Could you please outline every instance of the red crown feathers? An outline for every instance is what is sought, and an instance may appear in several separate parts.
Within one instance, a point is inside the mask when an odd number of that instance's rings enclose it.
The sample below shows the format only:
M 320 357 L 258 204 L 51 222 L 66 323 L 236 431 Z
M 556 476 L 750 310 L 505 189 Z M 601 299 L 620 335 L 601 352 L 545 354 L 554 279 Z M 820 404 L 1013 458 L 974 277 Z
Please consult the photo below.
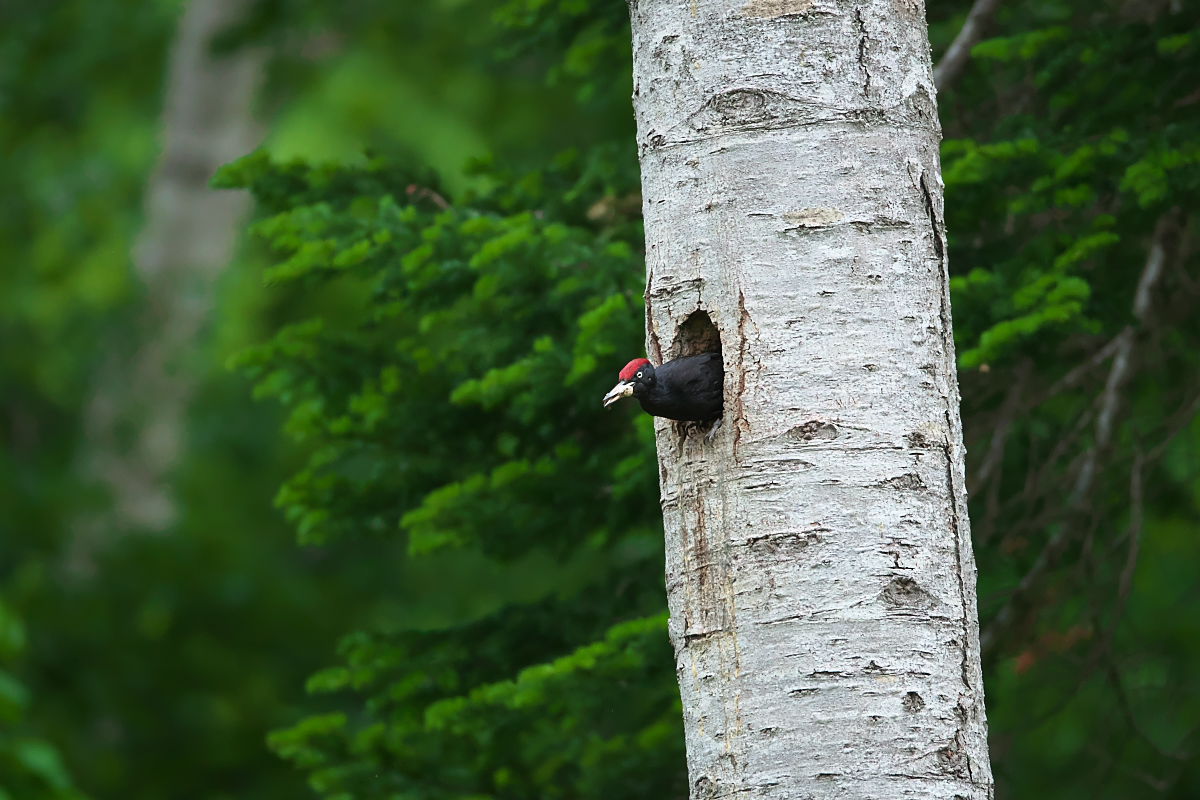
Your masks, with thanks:
M 619 373 L 619 380 L 626 381 L 632 380 L 638 369 L 645 365 L 651 364 L 649 360 L 645 358 L 637 358 L 629 362 Z

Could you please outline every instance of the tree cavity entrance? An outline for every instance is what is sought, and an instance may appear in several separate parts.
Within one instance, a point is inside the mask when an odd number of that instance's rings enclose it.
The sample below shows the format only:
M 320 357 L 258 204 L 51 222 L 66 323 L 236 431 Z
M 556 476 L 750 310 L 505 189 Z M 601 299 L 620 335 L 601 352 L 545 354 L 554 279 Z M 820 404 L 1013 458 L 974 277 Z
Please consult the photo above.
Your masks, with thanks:
M 695 310 L 679 325 L 672 347 L 672 358 L 711 352 L 722 353 L 720 333 L 705 310 Z
M 671 359 L 708 353 L 718 353 L 724 365 L 720 334 L 707 311 L 697 309 L 690 314 L 677 328 L 670 352 Z M 706 441 L 711 441 L 720 426 L 721 418 L 711 422 L 676 422 L 674 425 L 680 449 L 688 435 L 694 432 L 703 434 Z

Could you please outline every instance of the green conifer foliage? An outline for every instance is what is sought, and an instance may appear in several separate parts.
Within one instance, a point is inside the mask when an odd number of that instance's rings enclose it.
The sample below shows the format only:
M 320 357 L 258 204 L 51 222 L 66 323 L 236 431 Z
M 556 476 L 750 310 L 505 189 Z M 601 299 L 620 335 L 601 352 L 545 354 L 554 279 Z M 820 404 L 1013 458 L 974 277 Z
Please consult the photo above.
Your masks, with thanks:
M 1195 563 L 1198 508 L 1200 361 L 1195 209 L 1200 206 L 1200 97 L 1195 90 L 1200 68 L 1200 8 L 1191 3 L 1057 2 L 1004 4 L 988 38 L 973 49 L 971 66 L 941 101 L 954 310 L 968 439 L 971 510 L 980 566 L 989 713 L 998 790 L 1012 796 L 1098 797 L 1193 796 L 1200 788 L 1197 729 L 1183 721 L 1200 715 L 1200 699 L 1184 677 L 1200 655 L 1194 620 L 1172 611 L 1197 581 L 1180 573 L 1180 562 Z
M 270 342 L 243 354 L 236 363 L 257 378 L 258 392 L 281 399 L 289 410 L 288 430 L 311 448 L 308 465 L 284 486 L 277 499 L 305 541 L 402 536 L 413 558 L 450 549 L 474 549 L 503 563 L 546 552 L 575 578 L 570 583 L 539 577 L 547 587 L 536 603 L 507 601 L 496 614 L 444 630 L 355 633 L 342 642 L 343 665 L 319 673 L 309 684 L 311 692 L 352 691 L 367 699 L 365 714 L 325 713 L 271 737 L 275 750 L 311 771 L 311 784 L 332 796 L 562 797 L 667 797 L 680 781 L 679 713 L 663 619 L 654 468 L 648 421 L 604 412 L 599 404 L 615 364 L 640 352 L 640 226 L 625 213 L 596 223 L 593 198 L 607 194 L 587 160 L 569 155 L 538 176 L 491 181 L 498 189 L 450 203 L 427 178 L 380 164 L 338 170 L 272 164 L 261 155 L 227 167 L 221 181 L 253 188 L 266 212 L 256 228 L 280 259 L 267 275 L 273 283 L 340 299 L 329 311 L 293 321 Z
M 400 535 L 416 567 L 437 551 L 479 552 L 514 566 L 531 553 L 550 553 L 565 566 L 587 563 L 586 575 L 559 583 L 543 578 L 541 600 L 498 599 L 492 615 L 425 628 L 402 619 L 346 637 L 338 664 L 314 676 L 308 688 L 335 705 L 271 736 L 274 749 L 306 771 L 324 797 L 670 797 L 684 794 L 676 696 L 662 629 L 653 461 L 647 419 L 600 413 L 594 400 L 640 343 L 642 273 L 632 146 L 616 138 L 523 176 L 484 170 L 481 193 L 443 196 L 430 179 L 384 166 L 335 171 L 250 159 L 229 168 L 226 183 L 254 188 L 264 209 L 257 230 L 277 253 L 269 278 L 294 293 L 340 297 L 337 314 L 298 316 L 271 341 L 239 358 L 264 393 L 281 399 L 311 458 L 277 498 L 305 541 Z M 1197 585 L 1167 554 L 1200 555 L 1182 533 L 1197 515 L 1196 346 L 1194 259 L 1186 243 L 1197 198 L 1197 11 L 1186 4 L 1054 1 L 1005 4 L 957 84 L 941 95 L 953 296 L 970 449 L 994 750 L 1000 791 L 1011 796 L 1126 797 L 1148 782 L 1169 796 L 1188 797 L 1198 786 L 1195 731 L 1180 720 L 1200 718 L 1185 666 L 1199 658 L 1192 624 L 1162 612 Z M 557 55 L 544 75 L 575 93 L 581 115 L 554 119 L 554 135 L 586 127 L 593 114 L 628 113 L 628 43 L 619 3 L 518 0 L 500 4 L 494 51 L 513 57 Z M 1154 288 L 1150 324 L 1131 311 L 1153 240 L 1166 243 L 1169 267 Z M 968 4 L 930 1 L 935 54 L 956 34 Z M 1096 416 L 1109 387 L 1117 413 L 1105 434 Z M 1115 347 L 1126 338 L 1131 368 L 1113 377 Z

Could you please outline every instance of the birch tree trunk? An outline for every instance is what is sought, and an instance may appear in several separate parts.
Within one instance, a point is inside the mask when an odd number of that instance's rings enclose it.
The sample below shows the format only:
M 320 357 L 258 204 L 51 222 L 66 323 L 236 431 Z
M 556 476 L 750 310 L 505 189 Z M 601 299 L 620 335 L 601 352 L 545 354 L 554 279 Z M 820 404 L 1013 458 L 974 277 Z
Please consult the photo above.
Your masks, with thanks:
M 145 224 L 135 247 L 134 262 L 146 294 L 146 315 L 140 322 L 138 349 L 131 355 L 118 355 L 100 369 L 86 419 L 90 448 L 84 470 L 111 491 L 113 515 L 100 526 L 155 531 L 167 530 L 178 514 L 169 479 L 183 448 L 185 414 L 195 383 L 184 363 L 209 315 L 215 282 L 233 256 L 242 221 L 250 207 L 247 194 L 213 190 L 208 182 L 221 165 L 252 150 L 263 130 L 253 114 L 254 102 L 263 76 L 266 52 L 246 47 L 225 56 L 212 52 L 213 39 L 249 12 L 250 0 L 190 0 L 181 18 L 165 84 L 161 159 L 146 189 Z M 81 528 L 96 528 L 100 521 L 88 520 Z M 97 538 L 94 529 L 83 540 Z
M 940 134 L 922 0 L 639 0 L 632 2 L 634 85 L 647 243 L 647 349 L 655 362 L 721 345 L 726 366 L 724 422 L 713 441 L 659 419 L 657 430 L 672 636 L 683 703 L 692 798 L 983 798 L 992 796 L 978 640 L 974 566 L 966 507 L 958 393 L 951 330 L 938 146 Z

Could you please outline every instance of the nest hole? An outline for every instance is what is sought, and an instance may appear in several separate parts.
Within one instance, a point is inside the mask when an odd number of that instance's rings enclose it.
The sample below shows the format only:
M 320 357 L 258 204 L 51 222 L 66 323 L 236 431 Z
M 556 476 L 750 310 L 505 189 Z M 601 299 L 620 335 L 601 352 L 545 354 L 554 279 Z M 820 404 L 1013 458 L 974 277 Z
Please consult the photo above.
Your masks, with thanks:
M 720 334 L 707 311 L 697 309 L 690 314 L 678 327 L 671 348 L 670 359 L 713 352 L 720 354 L 724 363 Z M 675 422 L 675 429 L 680 448 L 687 437 L 693 433 L 699 434 L 710 440 L 716 432 L 714 428 L 720 424 L 720 418 L 712 422 Z
M 672 347 L 671 357 L 674 358 L 710 352 L 721 353 L 721 342 L 719 332 L 706 311 L 696 309 L 679 326 Z

